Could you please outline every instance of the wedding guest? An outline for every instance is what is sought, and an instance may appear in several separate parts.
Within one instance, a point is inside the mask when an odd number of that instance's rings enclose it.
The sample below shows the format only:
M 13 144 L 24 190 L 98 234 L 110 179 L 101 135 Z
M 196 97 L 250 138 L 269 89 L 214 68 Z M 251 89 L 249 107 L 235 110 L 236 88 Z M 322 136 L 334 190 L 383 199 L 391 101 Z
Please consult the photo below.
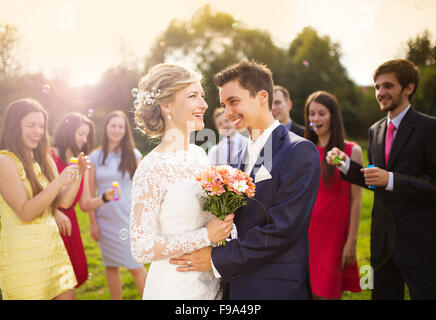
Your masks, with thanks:
M 225 117 L 225 108 L 219 107 L 214 110 L 213 116 L 214 122 L 219 134 L 222 138 L 218 144 L 214 146 L 209 150 L 208 155 L 211 165 L 217 166 L 220 165 L 230 165 L 237 168 L 239 158 L 248 143 L 248 138 L 238 133 L 235 128 L 232 122 Z
M 7 107 L 3 123 L 0 146 L 0 213 L 1 221 L 0 244 L 0 285 L 4 299 L 75 299 L 74 287 L 77 283 L 71 263 L 61 238 L 55 218 L 59 214 L 58 207 L 67 208 L 71 206 L 80 184 L 80 180 L 87 167 L 87 162 L 82 153 L 78 157 L 78 165 L 71 165 L 58 175 L 55 164 L 48 153 L 47 113 L 40 103 L 32 99 L 21 99 L 13 102 Z
M 309 227 L 309 261 L 312 292 L 315 299 L 340 299 L 343 291 L 361 292 L 358 266 L 356 255 L 356 248 L 361 210 L 361 188 L 340 179 L 340 172 L 333 166 L 327 165 L 325 157 L 327 152 L 334 147 L 338 148 L 358 163 L 363 164 L 362 150 L 358 144 L 346 141 L 340 107 L 336 97 L 326 91 L 318 91 L 311 94 L 307 99 L 305 105 L 305 137 L 317 145 L 321 166 L 321 176 L 319 188 Z
M 73 202 L 69 208 L 64 209 L 60 209 L 65 215 L 72 228 L 67 234 L 61 229 L 61 236 L 70 258 L 76 277 L 78 283 L 76 288 L 83 284 L 88 279 L 88 266 L 75 210 L 76 203 L 79 203 L 81 210 L 85 212 L 97 209 L 104 204 L 103 198 L 113 200 L 113 188 L 109 188 L 101 196 L 92 198 L 89 187 L 89 172 L 86 171 L 81 180 L 80 187 Z M 54 139 L 54 147 L 50 150 L 50 154 L 56 164 L 59 174 L 69 166 L 71 157 L 76 157 L 82 152 L 87 155 L 93 149 L 94 141 L 94 124 L 87 116 L 74 112 L 64 116 L 59 123 L 55 132 Z
M 346 162 L 339 166 L 344 179 L 364 187 L 374 186 L 374 200 L 372 212 L 371 239 L 371 265 L 374 271 L 374 287 L 371 298 L 378 300 L 404 299 L 404 284 L 408 286 L 411 299 L 436 299 L 436 152 L 434 140 L 436 133 L 436 118 L 416 111 L 410 102 L 418 87 L 419 79 L 419 70 L 413 62 L 403 59 L 396 59 L 385 62 L 376 69 L 373 76 L 376 98 L 382 111 L 388 114 L 369 128 L 368 160 L 374 167 L 364 168 L 335 147 L 328 152 L 327 161 L 331 162 L 336 155 Z
M 272 112 L 274 119 L 278 120 L 282 124 L 289 130 L 302 137 L 304 137 L 304 127 L 298 124 L 290 118 L 290 113 L 292 109 L 293 103 L 290 97 L 289 91 L 285 88 L 279 85 L 274 85 L 273 98 Z
M 120 267 L 128 268 L 132 275 L 136 286 L 141 296 L 143 292 L 147 273 L 143 265 L 139 264 L 131 255 L 129 230 L 131 201 L 131 193 L 132 179 L 138 164 L 141 160 L 142 155 L 135 147 L 132 133 L 127 116 L 121 111 L 113 111 L 106 116 L 101 147 L 91 153 L 90 158 L 93 165 L 91 172 L 90 187 L 93 192 L 96 186 L 99 192 L 112 188 L 112 183 L 117 181 L 124 194 L 118 201 L 109 201 L 109 199 L 103 198 L 106 203 L 95 212 L 89 212 L 92 238 L 98 242 L 106 269 L 107 283 L 113 300 L 122 299 Z

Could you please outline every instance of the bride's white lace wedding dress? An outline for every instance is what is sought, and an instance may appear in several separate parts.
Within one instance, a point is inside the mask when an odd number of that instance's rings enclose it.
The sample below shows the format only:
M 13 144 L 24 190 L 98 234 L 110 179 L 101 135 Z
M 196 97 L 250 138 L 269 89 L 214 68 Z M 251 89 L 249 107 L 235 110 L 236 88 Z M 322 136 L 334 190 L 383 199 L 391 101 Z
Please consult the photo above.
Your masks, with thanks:
M 203 149 L 191 144 L 188 151 L 183 151 L 167 153 L 150 152 L 140 163 L 133 178 L 132 195 L 132 211 L 130 221 L 130 234 L 132 255 L 140 263 L 151 263 L 142 299 L 218 299 L 220 295 L 219 280 L 215 278 L 212 271 L 198 272 L 180 272 L 176 271 L 177 266 L 169 263 L 169 259 L 211 245 L 205 227 L 212 214 L 203 211 L 201 201 L 198 196 L 203 193 L 200 183 L 194 177 L 210 166 L 208 158 Z

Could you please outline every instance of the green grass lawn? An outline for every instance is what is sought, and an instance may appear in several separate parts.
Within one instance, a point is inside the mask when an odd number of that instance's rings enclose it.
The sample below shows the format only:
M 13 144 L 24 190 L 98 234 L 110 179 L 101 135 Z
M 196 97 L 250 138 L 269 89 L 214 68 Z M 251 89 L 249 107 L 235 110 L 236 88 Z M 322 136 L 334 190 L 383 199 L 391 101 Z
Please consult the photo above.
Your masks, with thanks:
M 87 259 L 89 276 L 87 281 L 80 287 L 76 291 L 76 296 L 78 300 L 109 300 L 111 299 L 108 287 L 107 286 L 105 269 L 98 244 L 92 239 L 90 234 L 89 219 L 87 214 L 82 212 L 77 205 L 76 210 L 84 247 Z M 140 300 L 142 294 L 140 295 L 137 290 L 130 272 L 124 268 L 120 268 L 122 281 L 122 297 L 126 300 Z

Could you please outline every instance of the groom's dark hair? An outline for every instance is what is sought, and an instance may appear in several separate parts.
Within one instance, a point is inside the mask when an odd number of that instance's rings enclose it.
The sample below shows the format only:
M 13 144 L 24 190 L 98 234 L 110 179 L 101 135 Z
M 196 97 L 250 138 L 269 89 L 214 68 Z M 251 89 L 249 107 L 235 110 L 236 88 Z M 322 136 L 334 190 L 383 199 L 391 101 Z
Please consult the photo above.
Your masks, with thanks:
M 274 84 L 271 70 L 266 65 L 253 60 L 249 61 L 242 61 L 236 64 L 228 66 L 223 70 L 214 75 L 213 79 L 214 83 L 217 87 L 221 87 L 230 81 L 237 80 L 242 87 L 250 92 L 250 96 L 254 97 L 260 90 L 264 90 L 269 94 L 268 100 L 269 108 L 272 109 L 273 93 Z

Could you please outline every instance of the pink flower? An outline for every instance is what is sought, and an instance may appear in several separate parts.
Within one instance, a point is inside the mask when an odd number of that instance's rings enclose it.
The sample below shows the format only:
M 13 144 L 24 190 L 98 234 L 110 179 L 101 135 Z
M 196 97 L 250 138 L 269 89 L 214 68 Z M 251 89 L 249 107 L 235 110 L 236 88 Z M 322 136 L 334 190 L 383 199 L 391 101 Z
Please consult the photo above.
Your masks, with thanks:
M 195 178 L 201 182 L 203 189 L 209 192 L 213 195 L 220 194 L 224 192 L 225 192 L 223 179 L 219 172 L 217 171 L 216 167 L 213 166 L 208 169 L 202 172 L 200 176 Z
M 216 168 L 217 172 L 219 173 L 222 178 L 224 184 L 227 185 L 233 182 L 234 179 L 235 169 L 229 166 L 219 166 L 217 167 Z
M 233 192 L 238 195 L 244 194 L 248 197 L 253 197 L 255 193 L 255 185 L 253 182 L 251 177 L 246 173 L 240 170 L 225 165 L 216 167 L 212 166 L 208 169 L 202 172 L 196 179 L 201 182 L 203 189 L 213 195 L 219 195 L 227 191 Z
M 248 204 L 247 197 L 253 197 L 255 193 L 255 185 L 250 177 L 246 173 L 228 166 L 222 166 L 214 167 L 212 166 L 200 174 L 196 179 L 201 182 L 202 188 L 206 191 L 206 195 L 202 196 L 203 206 L 203 210 L 208 211 L 220 219 L 244 206 Z M 225 245 L 226 241 L 221 241 L 218 245 Z

